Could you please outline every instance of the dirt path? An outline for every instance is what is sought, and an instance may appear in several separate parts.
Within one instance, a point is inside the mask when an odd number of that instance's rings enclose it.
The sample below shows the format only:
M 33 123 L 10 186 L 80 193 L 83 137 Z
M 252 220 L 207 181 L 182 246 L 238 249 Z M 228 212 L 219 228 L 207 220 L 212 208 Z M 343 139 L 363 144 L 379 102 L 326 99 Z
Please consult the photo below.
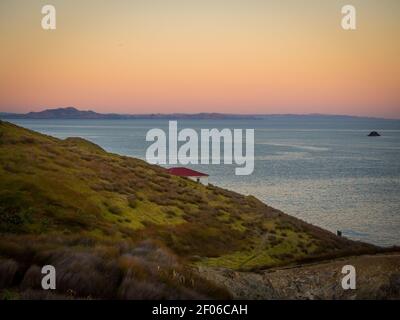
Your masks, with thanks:
M 400 299 L 400 252 L 391 254 L 369 255 L 351 257 L 299 266 L 273 269 L 259 273 L 247 272 L 237 272 L 221 268 L 200 267 L 199 271 L 202 276 L 226 287 L 236 299 Z M 356 290 L 342 290 L 341 281 L 344 276 L 341 272 L 343 265 L 353 265 L 356 269 Z

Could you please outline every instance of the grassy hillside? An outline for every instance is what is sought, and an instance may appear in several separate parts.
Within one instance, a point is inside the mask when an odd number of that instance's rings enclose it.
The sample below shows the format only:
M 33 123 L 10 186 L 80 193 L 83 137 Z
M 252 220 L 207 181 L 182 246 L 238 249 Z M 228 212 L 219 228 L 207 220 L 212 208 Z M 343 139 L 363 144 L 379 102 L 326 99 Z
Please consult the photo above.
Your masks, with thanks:
M 0 288 L 11 288 L 6 294 L 34 294 L 40 265 L 53 263 L 62 275 L 58 293 L 81 297 L 153 298 L 158 297 L 226 297 L 228 293 L 205 280 L 198 281 L 190 266 L 196 265 L 219 266 L 239 270 L 250 270 L 282 265 L 299 261 L 374 251 L 375 247 L 345 239 L 296 219 L 268 206 L 251 196 L 245 196 L 213 186 L 206 187 L 184 178 L 171 176 L 162 168 L 148 164 L 140 160 L 108 153 L 92 143 L 79 138 L 58 139 L 27 130 L 6 122 L 0 123 Z M 84 271 L 95 279 L 82 279 Z

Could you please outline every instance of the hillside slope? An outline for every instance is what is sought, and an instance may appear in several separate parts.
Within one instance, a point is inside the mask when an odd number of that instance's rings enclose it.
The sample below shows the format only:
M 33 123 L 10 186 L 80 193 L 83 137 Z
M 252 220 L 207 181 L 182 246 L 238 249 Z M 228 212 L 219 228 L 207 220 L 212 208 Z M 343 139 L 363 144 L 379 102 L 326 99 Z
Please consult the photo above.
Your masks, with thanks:
M 60 295 L 69 292 L 74 297 L 158 298 L 163 297 L 226 297 L 230 294 L 211 283 L 196 280 L 198 275 L 192 273 L 192 266 L 222 267 L 237 270 L 254 270 L 289 264 L 295 262 L 350 255 L 378 251 L 374 246 L 348 240 L 289 216 L 264 204 L 252 196 L 245 196 L 213 186 L 206 187 L 184 178 L 169 175 L 163 168 L 147 164 L 140 160 L 108 153 L 97 146 L 80 138 L 56 139 L 1 121 L 0 129 L 0 288 L 10 288 L 28 295 L 37 285 L 40 264 L 53 264 L 61 270 Z M 85 271 L 95 279 L 82 279 Z

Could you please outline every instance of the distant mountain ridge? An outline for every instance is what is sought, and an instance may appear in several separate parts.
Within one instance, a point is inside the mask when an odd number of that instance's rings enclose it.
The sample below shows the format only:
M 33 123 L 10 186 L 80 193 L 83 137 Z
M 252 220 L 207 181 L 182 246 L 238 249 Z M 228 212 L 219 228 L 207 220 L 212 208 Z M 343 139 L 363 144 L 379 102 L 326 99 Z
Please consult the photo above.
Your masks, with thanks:
M 48 109 L 38 112 L 30 112 L 25 114 L 11 113 L 4 113 L 0 114 L 0 117 L 4 118 L 31 119 L 104 119 L 109 117 L 111 115 L 106 115 L 95 112 L 90 110 L 84 111 L 79 110 L 73 107 L 64 107 L 66 108 Z
M 31 112 L 23 114 L 19 113 L 14 113 L 0 112 L 0 118 L 3 119 L 115 119 L 113 120 L 122 119 L 255 119 L 278 118 L 296 118 L 300 119 L 304 118 L 323 119 L 329 118 L 332 119 L 369 119 L 392 120 L 397 120 L 395 119 L 391 119 L 342 115 L 310 114 L 238 114 L 216 113 L 195 113 L 191 114 L 187 113 L 179 113 L 163 114 L 159 113 L 139 114 L 100 113 L 90 110 L 79 110 L 73 107 L 61 107 L 63 108 L 48 109 L 37 112 Z
M 238 115 L 230 114 L 208 113 L 184 114 L 183 113 L 161 114 L 126 114 L 106 113 L 108 114 L 99 113 L 89 110 L 82 111 L 72 107 L 64 107 L 66 108 L 48 109 L 38 112 L 30 112 L 25 114 L 11 113 L 0 113 L 0 118 L 7 119 L 152 119 L 156 118 L 165 119 L 170 119 L 177 118 L 182 119 L 186 118 L 201 119 L 214 119 L 237 118 L 256 118 L 256 116 L 250 115 Z

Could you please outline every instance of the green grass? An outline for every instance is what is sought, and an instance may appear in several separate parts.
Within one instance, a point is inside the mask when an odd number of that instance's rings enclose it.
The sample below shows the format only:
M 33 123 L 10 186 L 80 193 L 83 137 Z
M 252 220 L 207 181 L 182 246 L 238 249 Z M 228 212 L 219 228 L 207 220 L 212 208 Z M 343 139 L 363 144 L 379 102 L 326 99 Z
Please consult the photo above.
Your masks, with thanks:
M 92 143 L 79 138 L 57 139 L 24 129 L 6 122 L 0 122 L 0 235 L 13 235 L 14 242 L 26 235 L 34 238 L 50 234 L 61 239 L 72 236 L 93 241 L 105 241 L 117 244 L 121 241 L 136 243 L 150 239 L 165 246 L 180 258 L 185 265 L 192 263 L 240 269 L 256 269 L 291 263 L 312 257 L 337 256 L 374 249 L 372 246 L 348 240 L 289 216 L 264 204 L 252 196 L 245 196 L 210 185 L 206 187 L 184 178 L 171 176 L 162 168 L 148 164 L 140 160 L 108 153 Z
M 307 233 L 295 232 L 289 229 L 279 230 L 269 234 L 268 231 L 262 238 L 253 238 L 253 244 L 244 250 L 213 258 L 205 258 L 195 264 L 218 267 L 222 266 L 233 269 L 248 270 L 257 269 L 265 267 L 272 267 L 298 261 L 316 252 L 317 247 L 314 241 Z M 274 223 L 272 219 L 265 224 L 269 230 L 273 230 Z

